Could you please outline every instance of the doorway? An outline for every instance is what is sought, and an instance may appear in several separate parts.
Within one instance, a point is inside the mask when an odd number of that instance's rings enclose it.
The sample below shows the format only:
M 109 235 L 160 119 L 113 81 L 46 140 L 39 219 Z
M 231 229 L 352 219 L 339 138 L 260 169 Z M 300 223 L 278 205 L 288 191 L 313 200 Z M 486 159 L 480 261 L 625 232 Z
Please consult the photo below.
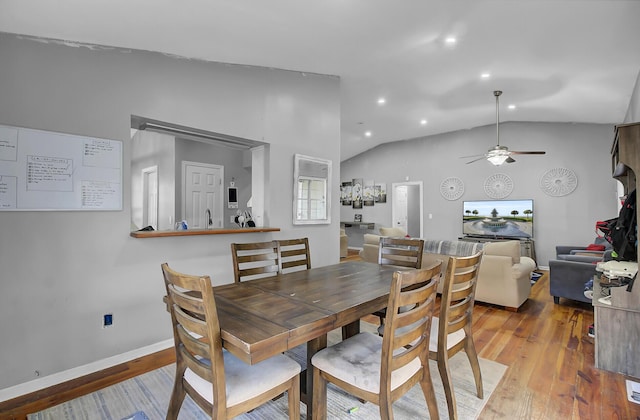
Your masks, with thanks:
M 411 237 L 423 238 L 423 213 L 422 209 L 423 197 L 423 185 L 422 181 L 412 181 L 414 182 L 392 183 L 392 223 L 393 227 L 403 228 Z
M 143 183 L 143 226 L 151 226 L 157 230 L 159 229 L 158 222 L 158 167 L 156 166 L 146 168 L 142 169 L 141 176 Z
M 222 182 L 224 178 L 224 167 L 219 165 L 185 161 L 183 161 L 182 166 L 183 184 L 182 211 L 183 217 L 187 222 L 189 229 L 221 228 L 223 217 L 223 205 Z M 212 221 L 209 225 L 209 217 Z

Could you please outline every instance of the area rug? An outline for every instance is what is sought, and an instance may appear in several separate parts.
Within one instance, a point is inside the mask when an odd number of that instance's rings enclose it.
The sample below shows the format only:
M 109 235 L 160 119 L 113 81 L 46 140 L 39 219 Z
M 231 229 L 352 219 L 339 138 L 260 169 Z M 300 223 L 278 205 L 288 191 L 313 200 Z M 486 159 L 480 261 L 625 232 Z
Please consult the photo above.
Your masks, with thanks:
M 116 420 L 131 419 L 136 413 L 141 419 L 164 420 L 172 388 L 175 365 L 172 364 L 40 412 L 28 416 L 28 420 Z M 479 360 L 483 377 L 484 399 L 478 399 L 475 393 L 475 385 L 469 363 L 465 353 L 459 353 L 450 360 L 450 364 L 457 402 L 459 419 L 464 420 L 477 418 L 505 372 L 507 367 L 501 364 L 483 359 Z M 378 406 L 370 403 L 363 403 L 330 384 L 328 391 L 328 419 L 374 419 L 379 418 Z M 429 418 L 427 407 L 421 389 L 418 385 L 393 404 L 395 418 L 401 420 L 413 420 L 419 418 Z M 266 420 L 287 419 L 287 398 L 283 397 L 268 403 L 257 409 L 236 418 L 240 420 Z M 447 419 L 448 415 L 442 384 L 435 362 L 431 361 L 430 366 L 438 403 L 440 418 Z M 184 402 L 179 416 L 180 420 L 209 419 L 188 396 Z M 300 348 L 298 352 L 292 355 L 295 359 L 304 360 L 304 349 Z M 329 343 L 339 339 L 339 330 L 329 335 Z M 306 405 L 301 402 L 301 418 L 306 420 Z M 363 330 L 376 329 L 372 328 L 363 327 Z

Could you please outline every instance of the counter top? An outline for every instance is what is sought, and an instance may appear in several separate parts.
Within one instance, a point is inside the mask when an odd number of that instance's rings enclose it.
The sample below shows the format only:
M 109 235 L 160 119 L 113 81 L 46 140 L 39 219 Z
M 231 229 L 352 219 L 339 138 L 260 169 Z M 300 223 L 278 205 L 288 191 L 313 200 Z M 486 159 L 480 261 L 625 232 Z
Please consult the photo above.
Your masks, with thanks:
M 262 227 L 253 227 L 251 228 L 222 228 L 203 230 L 204 229 L 160 231 L 136 231 L 130 232 L 130 236 L 136 238 L 154 238 L 163 237 L 184 236 L 207 235 L 234 234 L 268 232 L 273 232 L 280 231 L 280 228 Z

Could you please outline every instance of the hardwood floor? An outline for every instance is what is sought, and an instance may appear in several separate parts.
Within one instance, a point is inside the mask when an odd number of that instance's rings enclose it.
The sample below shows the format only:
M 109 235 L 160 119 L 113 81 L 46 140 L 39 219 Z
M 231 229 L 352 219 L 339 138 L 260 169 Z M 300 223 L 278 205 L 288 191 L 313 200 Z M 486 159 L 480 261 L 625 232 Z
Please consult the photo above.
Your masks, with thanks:
M 626 397 L 625 376 L 594 368 L 594 344 L 587 334 L 588 327 L 593 321 L 593 311 L 590 305 L 563 299 L 556 306 L 549 294 L 548 273 L 533 286 L 530 298 L 516 313 L 495 306 L 477 303 L 474 310 L 474 339 L 480 357 L 496 361 L 509 366 L 506 373 L 481 414 L 480 419 L 640 419 L 640 405 L 629 402 Z M 25 419 L 26 415 L 94 391 L 175 361 L 173 350 L 167 350 L 28 395 L 0 403 L 0 419 Z M 358 258 L 350 256 L 341 261 Z

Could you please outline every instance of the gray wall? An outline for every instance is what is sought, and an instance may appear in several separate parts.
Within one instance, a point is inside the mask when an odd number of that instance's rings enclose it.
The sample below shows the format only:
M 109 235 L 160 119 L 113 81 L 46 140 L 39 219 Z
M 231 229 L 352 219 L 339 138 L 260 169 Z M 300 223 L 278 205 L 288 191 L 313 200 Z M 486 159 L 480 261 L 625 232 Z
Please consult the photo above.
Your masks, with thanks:
M 628 110 L 624 121 L 625 123 L 640 122 L 640 71 L 638 77 L 636 81 L 635 87 L 633 91 Z
M 387 203 L 356 210 L 341 205 L 341 220 L 353 220 L 353 212 L 363 213 L 363 221 L 373 221 L 378 226 L 390 226 L 392 193 L 390 186 L 394 182 L 423 180 L 424 184 L 424 237 L 431 239 L 455 239 L 462 234 L 462 200 L 489 199 L 484 191 L 484 180 L 496 173 L 505 173 L 514 181 L 514 189 L 508 199 L 534 199 L 534 236 L 538 264 L 545 267 L 554 256 L 556 244 L 576 245 L 592 243 L 595 236 L 595 221 L 616 217 L 616 181 L 612 179 L 610 151 L 614 133 L 612 125 L 545 123 L 523 123 L 510 122 L 501 124 L 501 143 L 513 150 L 546 150 L 545 156 L 515 156 L 516 162 L 496 167 L 485 161 L 466 164 L 468 160 L 459 157 L 482 153 L 495 145 L 495 126 L 487 126 L 413 140 L 384 144 L 341 163 L 341 180 L 363 177 L 388 186 Z M 540 179 L 547 170 L 560 167 L 571 169 L 577 175 L 578 185 L 573 193 L 562 197 L 550 197 L 539 188 Z M 464 182 L 464 195 L 454 202 L 446 200 L 440 195 L 440 186 L 443 180 L 450 177 L 458 177 Z
M 35 40 L 4 33 L 0 34 L 0 124 L 121 140 L 124 145 L 123 212 L 49 212 L 21 211 L 0 213 L 0 265 L 2 274 L 0 300 L 0 390 L 35 379 L 35 370 L 44 376 L 80 366 L 169 339 L 171 335 L 169 318 L 161 299 L 165 293 L 159 265 L 165 261 L 178 270 L 211 276 L 216 285 L 233 281 L 229 243 L 309 236 L 314 267 L 339 261 L 339 206 L 333 206 L 331 225 L 297 227 L 292 225 L 293 154 L 297 153 L 329 159 L 334 162 L 332 185 L 339 185 L 340 104 L 339 79 L 335 77 L 175 58 L 160 53 L 67 45 L 46 40 Z M 130 128 L 131 114 L 269 143 L 270 168 L 266 175 L 271 184 L 266 194 L 266 224 L 282 229 L 277 233 L 141 239 L 130 238 Z M 115 325 L 102 329 L 102 315 L 113 311 Z M 332 191 L 335 203 L 339 192 Z

